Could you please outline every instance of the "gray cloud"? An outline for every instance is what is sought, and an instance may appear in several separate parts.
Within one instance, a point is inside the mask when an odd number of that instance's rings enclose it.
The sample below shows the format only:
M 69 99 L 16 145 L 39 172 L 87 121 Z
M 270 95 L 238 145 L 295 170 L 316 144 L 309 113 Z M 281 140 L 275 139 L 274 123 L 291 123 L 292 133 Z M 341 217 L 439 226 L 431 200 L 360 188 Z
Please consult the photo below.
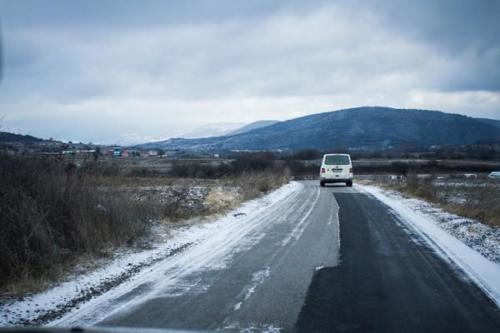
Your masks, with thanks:
M 362 4 L 369 6 L 371 10 L 376 11 L 386 29 L 395 31 L 410 39 L 432 45 L 435 52 L 440 54 L 451 62 L 460 61 L 461 68 L 451 75 L 443 88 L 451 90 L 483 90 L 496 91 L 500 90 L 500 78 L 498 74 L 500 70 L 500 2 L 493 0 L 470 1 L 461 0 L 419 1 L 398 1 L 377 0 Z
M 0 113 L 5 115 L 4 122 L 13 128 L 39 135 L 107 142 L 136 141 L 145 138 L 177 135 L 203 123 L 218 122 L 246 122 L 261 119 L 285 119 L 305 114 L 346 107 L 370 104 L 438 109 L 478 116 L 500 118 L 500 44 L 499 7 L 496 2 L 425 1 L 393 2 L 385 1 L 361 2 L 349 1 L 208 1 L 124 1 L 46 2 L 40 1 L 0 2 L 0 11 L 3 22 L 5 64 L 4 79 L 0 88 Z

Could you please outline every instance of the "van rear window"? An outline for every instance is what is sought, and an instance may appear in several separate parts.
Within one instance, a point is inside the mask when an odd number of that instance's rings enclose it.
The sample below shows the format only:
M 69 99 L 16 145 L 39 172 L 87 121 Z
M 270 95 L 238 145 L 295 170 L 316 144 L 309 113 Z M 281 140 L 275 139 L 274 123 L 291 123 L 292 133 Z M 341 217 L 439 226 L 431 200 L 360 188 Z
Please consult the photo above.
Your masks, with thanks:
M 349 157 L 345 155 L 331 155 L 325 157 L 325 164 L 328 165 L 349 165 L 350 163 Z

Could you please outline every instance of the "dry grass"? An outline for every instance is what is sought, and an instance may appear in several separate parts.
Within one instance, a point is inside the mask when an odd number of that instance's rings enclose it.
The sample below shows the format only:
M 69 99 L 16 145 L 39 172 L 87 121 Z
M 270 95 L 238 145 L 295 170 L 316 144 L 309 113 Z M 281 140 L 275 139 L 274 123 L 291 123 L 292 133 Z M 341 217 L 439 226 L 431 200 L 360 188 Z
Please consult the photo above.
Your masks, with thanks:
M 386 177 L 373 177 L 374 181 L 379 185 L 391 189 L 396 190 L 406 195 L 422 199 L 436 204 L 446 211 L 462 216 L 474 219 L 480 222 L 496 227 L 500 227 L 500 185 L 498 181 L 492 181 L 485 177 L 470 180 L 449 178 L 444 180 L 439 180 L 433 175 L 427 178 L 422 179 L 411 173 L 406 179 L 399 181 L 393 181 Z
M 458 215 L 471 218 L 495 227 L 500 227 L 500 187 L 494 188 L 477 188 L 469 189 L 471 188 L 456 189 L 451 193 L 457 192 L 468 198 L 466 203 L 462 204 L 459 204 L 445 200 L 441 198 L 439 200 L 440 204 L 444 209 L 452 212 Z
M 14 280 L 20 283 L 54 278 L 59 275 L 61 268 L 71 263 L 78 255 L 88 253 L 98 254 L 101 249 L 108 246 L 114 246 L 125 243 L 147 232 L 149 222 L 155 212 L 146 202 L 137 202 L 131 199 L 124 193 L 112 193 L 100 191 L 95 176 L 87 174 L 82 174 L 71 165 L 66 165 L 56 160 L 36 158 L 22 158 L 2 156 L 0 164 L 0 229 L 0 287 Z
M 237 177 L 228 179 L 230 184 L 240 187 L 241 199 L 246 200 L 252 199 L 257 197 L 263 193 L 266 193 L 286 183 L 290 180 L 290 173 L 288 169 L 284 168 L 285 169 L 268 170 L 257 172 L 245 172 L 238 176 Z
M 109 255 L 111 249 L 124 245 L 132 246 L 137 239 L 147 235 L 153 222 L 162 220 L 175 221 L 227 211 L 243 201 L 254 198 L 282 185 L 290 179 L 288 169 L 270 167 L 259 170 L 242 169 L 241 173 L 229 173 L 218 179 L 202 179 L 190 177 L 143 177 L 131 176 L 116 166 L 110 167 L 90 163 L 79 167 L 61 160 L 45 158 L 1 156 L 0 165 L 0 294 L 13 293 L 18 295 L 44 288 L 52 281 L 57 280 L 83 259 L 96 258 Z

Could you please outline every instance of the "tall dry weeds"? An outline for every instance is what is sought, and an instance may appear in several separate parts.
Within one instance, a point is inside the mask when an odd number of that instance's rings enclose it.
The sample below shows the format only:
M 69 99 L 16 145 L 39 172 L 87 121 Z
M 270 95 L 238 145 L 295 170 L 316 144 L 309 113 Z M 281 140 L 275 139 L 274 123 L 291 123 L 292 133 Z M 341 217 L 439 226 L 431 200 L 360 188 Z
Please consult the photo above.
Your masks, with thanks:
M 191 204 L 187 186 L 176 189 L 168 201 L 161 201 L 153 192 L 138 197 L 137 187 L 144 185 L 144 180 L 138 184 L 116 164 L 108 165 L 91 162 L 78 166 L 56 158 L 11 156 L 1 155 L 0 162 L 0 291 L 14 281 L 18 284 L 26 283 L 32 289 L 36 289 L 29 281 L 52 280 L 82 256 L 95 256 L 110 248 L 130 243 L 150 229 L 151 222 L 165 217 L 173 221 L 199 215 L 217 213 L 213 208 Z M 204 167 L 197 171 L 194 166 L 187 170 L 186 177 L 221 177 L 228 186 L 238 189 L 238 202 L 254 198 L 288 182 L 291 174 L 287 168 L 267 162 L 250 160 L 216 168 Z M 159 182 L 157 177 L 150 182 L 152 187 Z M 200 181 L 190 178 L 195 183 Z M 222 207 L 230 208 L 229 204 Z
M 55 272 L 54 268 L 68 263 L 78 255 L 85 253 L 94 253 L 105 247 L 124 243 L 144 233 L 147 229 L 150 211 L 144 204 L 132 201 L 124 194 L 101 191 L 94 177 L 81 173 L 72 165 L 53 159 L 30 157 L 19 157 L 1 156 L 0 164 L 0 286 L 14 280 L 37 279 Z
M 484 177 L 477 180 L 468 180 L 461 178 L 438 182 L 434 176 L 427 178 L 418 178 L 416 174 L 409 174 L 405 181 L 399 182 L 390 181 L 387 177 L 377 177 L 378 184 L 384 187 L 394 189 L 405 194 L 419 198 L 436 204 L 447 211 L 466 217 L 471 218 L 494 227 L 500 227 L 500 187 L 498 183 Z

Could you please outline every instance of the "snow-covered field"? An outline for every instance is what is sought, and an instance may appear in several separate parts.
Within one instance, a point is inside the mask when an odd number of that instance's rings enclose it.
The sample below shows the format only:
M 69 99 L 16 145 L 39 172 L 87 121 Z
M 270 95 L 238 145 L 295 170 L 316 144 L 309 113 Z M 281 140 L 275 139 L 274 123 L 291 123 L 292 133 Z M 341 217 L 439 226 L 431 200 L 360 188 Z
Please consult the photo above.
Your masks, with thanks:
M 158 229 L 159 241 L 150 249 L 133 253 L 129 250 L 123 250 L 117 251 L 112 260 L 101 268 L 81 275 L 69 277 L 68 281 L 52 287 L 44 292 L 26 297 L 20 300 L 11 301 L 0 305 L 0 326 L 33 325 L 42 325 L 48 323 L 57 323 L 58 319 L 73 312 L 85 313 L 85 307 L 90 313 L 92 309 L 88 302 L 105 293 L 110 293 L 119 287 L 122 293 L 127 284 L 134 286 L 139 283 L 142 275 L 153 274 L 156 266 L 175 254 L 205 241 L 210 240 L 209 248 L 200 250 L 207 251 L 217 243 L 222 250 L 222 244 L 226 244 L 229 235 L 239 234 L 243 235 L 245 230 L 252 227 L 252 219 L 262 213 L 264 209 L 287 198 L 297 191 L 302 185 L 296 182 L 292 182 L 260 198 L 249 201 L 226 215 L 214 220 L 208 220 L 173 230 L 165 231 Z M 228 250 L 234 250 L 234 244 L 228 244 Z M 217 264 L 224 266 L 223 255 L 222 260 Z M 257 240 L 249 238 L 245 241 L 251 242 Z M 239 246 L 245 246 L 245 242 L 240 242 Z M 237 242 L 240 237 L 233 237 Z M 260 275 L 255 277 L 257 283 Z
M 423 200 L 403 197 L 398 191 L 385 190 L 378 187 L 366 185 L 355 185 L 356 189 L 369 193 L 389 207 L 405 223 L 416 231 L 439 253 L 447 260 L 451 260 L 456 264 L 500 307 L 500 229 L 487 226 L 476 221 L 448 213 Z

